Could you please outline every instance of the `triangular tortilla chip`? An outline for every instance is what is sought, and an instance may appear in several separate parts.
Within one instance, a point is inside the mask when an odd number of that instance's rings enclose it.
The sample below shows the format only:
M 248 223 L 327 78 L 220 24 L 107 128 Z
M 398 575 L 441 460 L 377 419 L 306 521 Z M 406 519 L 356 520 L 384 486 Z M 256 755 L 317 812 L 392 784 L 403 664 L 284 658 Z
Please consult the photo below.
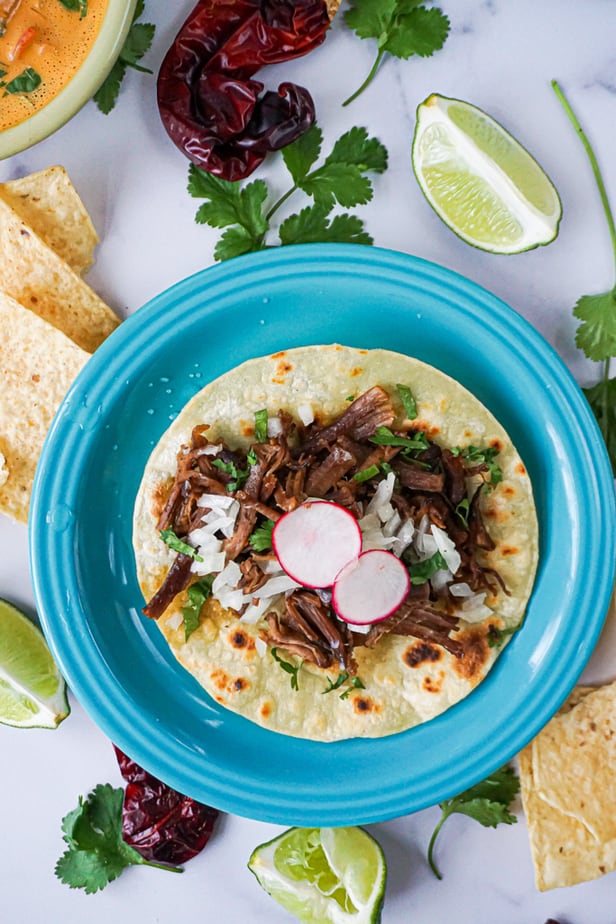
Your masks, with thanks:
M 0 196 L 34 232 L 78 274 L 83 274 L 92 264 L 94 251 L 99 239 L 85 206 L 63 167 L 57 165 L 0 185 Z
M 27 522 L 32 482 L 42 445 L 54 415 L 69 387 L 89 356 L 62 333 L 6 295 L 0 293 L 0 460 L 0 511 L 23 523 Z
M 0 289 L 61 331 L 87 352 L 93 352 L 120 323 L 116 315 L 76 273 L 35 232 L 32 227 L 22 220 L 14 210 L 0 197 Z

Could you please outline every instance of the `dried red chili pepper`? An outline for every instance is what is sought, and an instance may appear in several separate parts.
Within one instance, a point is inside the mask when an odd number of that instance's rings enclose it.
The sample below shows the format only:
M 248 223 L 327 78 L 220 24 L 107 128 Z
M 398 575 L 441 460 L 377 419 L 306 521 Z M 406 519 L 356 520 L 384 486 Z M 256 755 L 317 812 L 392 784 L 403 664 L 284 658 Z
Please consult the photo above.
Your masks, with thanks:
M 200 0 L 181 28 L 161 65 L 157 88 L 159 113 L 169 136 L 193 163 L 211 173 L 228 180 L 243 179 L 255 170 L 269 151 L 278 150 L 300 137 L 314 121 L 314 105 L 308 90 L 290 83 L 281 83 L 277 92 L 267 90 L 262 96 L 263 83 L 250 79 L 263 65 L 279 63 L 305 54 L 323 42 L 330 21 L 325 0 Z
M 138 851 L 145 859 L 176 865 L 184 863 L 202 850 L 212 834 L 219 811 L 182 795 L 145 771 L 115 746 L 114 747 L 122 775 L 127 782 L 123 806 L 122 835 L 124 841 Z

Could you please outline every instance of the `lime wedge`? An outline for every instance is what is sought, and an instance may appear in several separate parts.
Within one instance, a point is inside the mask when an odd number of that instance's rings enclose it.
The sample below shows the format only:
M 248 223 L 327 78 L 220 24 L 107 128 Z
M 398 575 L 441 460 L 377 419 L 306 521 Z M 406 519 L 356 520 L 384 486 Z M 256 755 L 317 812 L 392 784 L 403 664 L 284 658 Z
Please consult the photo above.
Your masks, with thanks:
M 356 827 L 343 828 L 292 828 L 273 840 L 258 847 L 252 853 L 248 865 L 263 888 L 280 904 L 304 924 L 379 924 L 386 881 L 386 861 L 380 845 L 363 829 Z
M 69 713 L 65 683 L 54 662 L 41 632 L 23 613 L 7 601 L 0 599 L 0 723 L 23 728 L 36 727 L 55 728 Z
M 562 210 L 558 193 L 550 180 L 536 161 L 501 125 L 483 111 L 466 102 L 432 93 L 417 109 L 417 119 L 412 149 L 412 164 L 418 182 L 429 203 L 447 226 L 465 241 L 481 249 L 500 254 L 517 253 L 550 243 L 557 236 Z

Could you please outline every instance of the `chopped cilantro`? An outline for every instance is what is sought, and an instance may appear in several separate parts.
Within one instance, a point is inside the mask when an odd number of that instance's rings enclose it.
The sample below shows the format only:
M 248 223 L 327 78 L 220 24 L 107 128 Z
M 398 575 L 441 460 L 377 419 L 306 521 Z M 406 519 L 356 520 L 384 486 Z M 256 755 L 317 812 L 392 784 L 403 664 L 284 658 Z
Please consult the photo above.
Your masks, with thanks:
M 291 675 L 291 689 L 295 691 L 299 691 L 298 674 L 303 664 L 303 658 L 298 665 L 294 665 L 291 663 L 284 660 L 279 656 L 275 647 L 270 649 L 270 651 L 272 656 L 284 671 Z
M 249 466 L 253 466 L 257 464 L 258 458 L 256 452 L 251 448 L 247 454 L 246 459 Z
M 439 570 L 447 570 L 448 566 L 444 558 L 441 553 L 437 551 L 433 556 L 423 561 L 414 563 L 406 561 L 412 585 L 417 586 L 425 583 Z
M 214 577 L 213 575 L 208 575 L 189 586 L 187 593 L 189 602 L 186 606 L 182 607 L 182 614 L 184 622 L 185 636 L 185 640 L 188 641 L 189 637 L 199 626 L 199 619 L 202 606 L 206 599 L 210 596 Z
M 41 76 L 31 67 L 26 67 L 20 74 L 4 85 L 4 95 L 10 95 L 27 94 L 33 92 L 40 87 L 42 80 Z
M 86 16 L 88 11 L 88 0 L 60 0 L 60 3 L 68 10 L 72 12 L 79 12 L 79 16 L 80 20 Z
M 433 856 L 436 839 L 447 818 L 456 813 L 467 815 L 487 827 L 496 827 L 499 823 L 512 824 L 517 822 L 516 816 L 509 811 L 509 807 L 520 788 L 519 781 L 512 768 L 506 766 L 499 769 L 486 779 L 451 799 L 440 803 L 441 817 L 430 839 L 428 850 L 428 862 L 436 877 L 443 879 L 434 861 Z
M 380 469 L 378 465 L 374 464 L 367 468 L 354 474 L 353 478 L 357 483 L 362 483 L 380 474 Z
M 375 435 L 370 438 L 370 442 L 381 445 L 397 447 L 401 447 L 411 452 L 419 451 L 423 451 L 429 447 L 428 439 L 423 431 L 419 431 L 413 437 L 403 437 L 395 435 L 388 427 L 381 426 L 377 427 Z
M 275 524 L 273 520 L 267 519 L 251 533 L 249 540 L 250 544 L 254 550 L 258 552 L 267 551 L 272 548 L 272 532 Z
M 502 629 L 492 624 L 488 628 L 488 644 L 490 648 L 499 648 L 504 643 L 505 639 L 514 634 L 518 630 L 519 626 L 509 627 Z
M 349 688 L 340 694 L 340 699 L 345 700 L 354 689 L 365 689 L 365 686 L 359 677 L 355 676 L 351 680 Z
M 215 459 L 212 463 L 213 466 L 218 468 L 226 474 L 231 475 L 231 480 L 226 485 L 227 491 L 231 492 L 236 490 L 244 484 L 248 477 L 250 472 L 250 466 L 244 470 L 238 468 L 234 462 L 225 462 L 219 459 Z
M 177 552 L 188 556 L 199 562 L 204 560 L 197 552 L 195 548 L 179 538 L 171 528 L 160 531 L 160 538 L 168 547 Z
M 467 447 L 454 447 L 451 453 L 455 456 L 461 456 L 465 462 L 472 466 L 484 463 L 487 467 L 489 475 L 488 484 L 495 485 L 501 482 L 503 477 L 502 471 L 498 465 L 494 460 L 500 449 L 493 447 L 486 447 L 481 449 L 472 445 Z
M 401 384 L 397 384 L 396 389 L 399 397 L 403 405 L 406 416 L 408 420 L 414 420 L 417 416 L 417 408 L 415 400 L 411 390 L 408 386 Z
M 469 525 L 468 519 L 469 515 L 470 507 L 470 502 L 468 498 L 464 498 L 455 508 L 455 512 L 461 521 L 465 529 L 468 529 Z
M 268 412 L 265 408 L 256 412 L 254 416 L 255 420 L 254 428 L 255 438 L 259 443 L 264 443 L 267 438 Z

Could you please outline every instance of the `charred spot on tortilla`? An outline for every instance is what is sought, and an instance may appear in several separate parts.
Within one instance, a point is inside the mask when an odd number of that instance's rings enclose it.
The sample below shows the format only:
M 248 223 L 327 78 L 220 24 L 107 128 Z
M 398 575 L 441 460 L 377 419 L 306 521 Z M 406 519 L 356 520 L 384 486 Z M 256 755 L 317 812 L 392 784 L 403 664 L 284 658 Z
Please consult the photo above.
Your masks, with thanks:
M 420 361 L 385 350 L 362 351 L 337 345 L 291 349 L 243 363 L 201 390 L 179 414 L 150 456 L 137 497 L 134 519 L 134 545 L 140 583 L 146 600 L 157 599 L 152 612 L 173 653 L 218 703 L 275 732 L 322 741 L 397 733 L 434 717 L 474 690 L 522 623 L 537 564 L 537 524 L 530 480 L 519 478 L 520 458 L 505 431 L 484 406 L 458 383 Z M 364 549 L 387 549 L 407 566 L 412 587 L 396 612 L 358 632 L 332 608 L 330 590 L 306 587 L 285 572 L 272 545 L 272 529 L 283 514 L 313 499 L 335 502 L 357 519 Z M 213 590 L 200 608 L 200 627 L 185 640 L 181 622 L 189 588 L 206 578 Z M 171 529 L 195 550 L 171 576 L 169 549 L 158 538 L 162 529 Z M 491 485 L 489 467 L 474 450 L 497 452 L 502 479 Z M 408 388 L 418 408 L 417 419 L 407 419 L 395 382 Z M 271 426 L 264 442 L 254 441 L 254 414 L 265 411 Z M 272 381 L 274 368 L 285 372 L 282 383 Z M 501 548 L 518 549 L 521 554 L 502 556 Z
M 410 668 L 415 668 L 426 662 L 434 662 L 440 660 L 442 656 L 442 651 L 434 646 L 426 642 L 417 642 L 405 650 L 403 657 L 405 664 Z

